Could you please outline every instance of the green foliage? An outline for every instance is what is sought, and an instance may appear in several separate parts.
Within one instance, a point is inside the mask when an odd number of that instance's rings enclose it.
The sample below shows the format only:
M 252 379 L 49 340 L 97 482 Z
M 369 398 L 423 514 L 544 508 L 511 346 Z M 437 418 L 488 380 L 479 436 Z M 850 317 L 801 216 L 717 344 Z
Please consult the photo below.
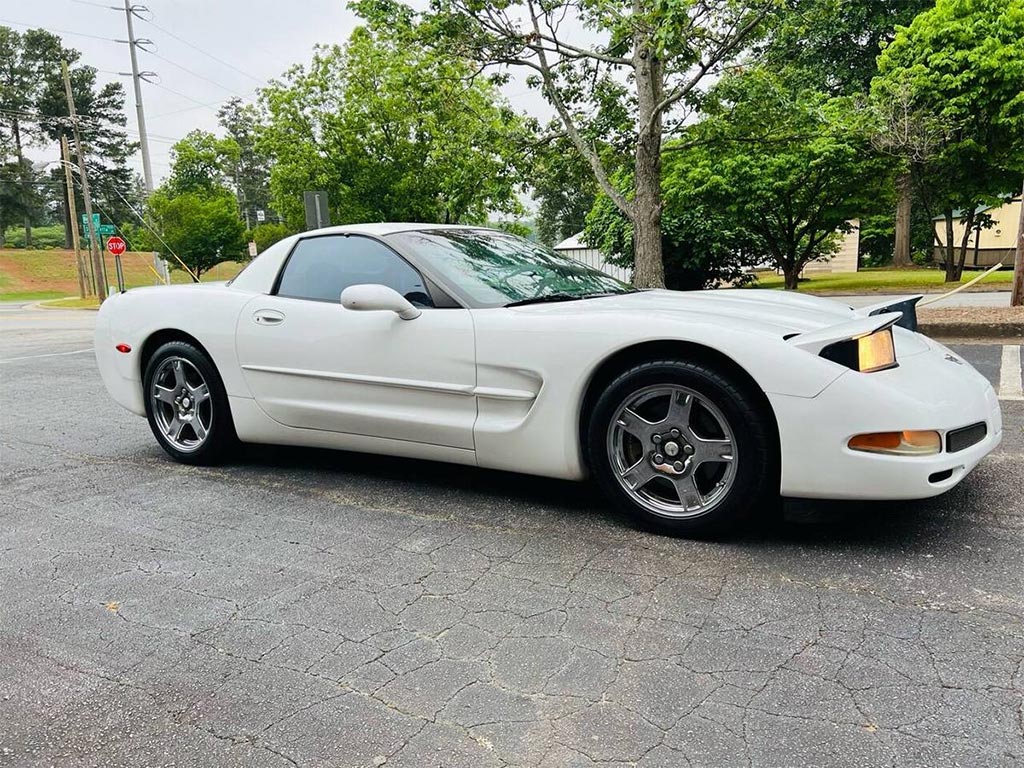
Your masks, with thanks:
M 666 205 L 685 209 L 694 200 L 727 216 L 735 229 L 749 232 L 753 255 L 782 268 L 792 289 L 805 263 L 830 256 L 836 244 L 835 232 L 847 229 L 846 221 L 869 214 L 889 187 L 890 161 L 872 152 L 866 118 L 846 97 L 828 98 L 815 90 L 793 93 L 780 76 L 764 69 L 754 69 L 722 78 L 707 105 L 708 117 L 678 144 L 669 146 L 665 164 Z
M 237 152 L 223 170 L 235 191 L 246 222 L 256 221 L 258 210 L 270 210 L 270 159 L 257 147 L 257 132 L 260 115 L 257 107 L 251 104 L 243 104 L 241 98 L 233 97 L 218 112 L 219 123 L 236 146 Z
M 250 232 L 248 238 L 256 243 L 258 253 L 261 253 L 275 243 L 294 233 L 285 224 L 273 223 L 268 222 L 259 225 Z
M 309 66 L 297 66 L 262 92 L 261 101 L 267 118 L 258 131 L 257 149 L 274 158 L 270 185 L 275 205 L 294 229 L 304 226 L 302 191 L 322 189 L 328 191 L 333 223 L 392 220 L 459 223 L 486 221 L 488 213 L 518 213 L 521 208 L 516 193 L 519 180 L 515 168 L 523 135 L 522 121 L 499 98 L 496 89 L 451 51 L 435 52 L 416 42 L 408 22 L 399 20 L 390 26 L 356 28 L 345 47 L 318 48 Z
M 576 148 L 568 141 L 561 139 L 543 144 L 534 154 L 531 170 L 531 185 L 533 189 L 533 197 L 539 204 L 537 216 L 537 235 L 540 242 L 552 246 L 584 229 L 587 215 L 595 203 L 598 187 L 591 170 Z
M 903 103 L 911 125 L 934 125 L 927 147 L 912 158 L 916 184 L 929 213 L 940 212 L 951 222 L 954 209 L 966 210 L 965 223 L 968 230 L 975 224 L 973 211 L 980 205 L 998 203 L 999 196 L 1016 189 L 1024 163 L 1024 0 L 938 0 L 934 8 L 919 15 L 910 26 L 901 29 L 879 59 L 880 74 L 872 84 L 873 97 L 882 104 Z M 947 242 L 947 279 L 958 280 L 967 249 L 966 238 L 958 244 Z M 958 266 L 954 264 L 954 246 L 959 245 Z
M 173 268 L 179 268 L 177 261 L 170 256 L 164 241 L 197 277 L 222 261 L 248 259 L 244 225 L 240 218 L 234 193 L 224 188 L 207 191 L 193 191 L 175 194 L 166 186 L 153 193 L 148 202 L 149 217 L 154 227 L 161 235 L 163 242 L 145 228 L 134 229 L 129 234 L 133 250 L 150 250 L 163 252 Z
M 48 225 L 50 226 L 32 227 L 31 238 L 31 247 L 42 250 L 47 249 L 64 248 L 64 227 L 60 225 Z M 18 248 L 27 248 L 25 234 L 22 228 L 7 230 L 0 239 L 4 246 Z
M 232 138 L 220 139 L 211 133 L 199 130 L 193 130 L 171 148 L 171 173 L 166 184 L 167 191 L 173 195 L 192 193 L 206 194 L 226 187 L 228 178 L 227 169 L 233 168 L 237 163 L 240 150 L 236 142 Z
M 724 284 L 739 285 L 752 281 L 752 274 L 747 270 L 757 262 L 750 252 L 750 237 L 744 230 L 735 228 L 733 222 L 719 211 L 695 199 L 684 200 L 684 195 L 675 195 L 667 200 L 662 219 L 662 244 L 666 287 L 675 290 L 697 290 L 717 287 Z M 588 244 L 599 249 L 611 263 L 628 268 L 634 264 L 632 225 L 607 197 L 601 195 L 587 217 L 584 238 Z
M 788 78 L 802 88 L 821 90 L 831 95 L 852 95 L 866 92 L 877 72 L 876 59 L 895 34 L 898 26 L 910 24 L 916 15 L 934 5 L 934 0 L 785 0 L 784 9 L 775 16 L 761 48 L 766 66 L 777 72 L 786 71 Z
M 136 147 L 125 135 L 124 89 L 120 83 L 97 84 L 95 68 L 79 65 L 80 53 L 64 46 L 59 37 L 45 30 L 35 29 L 21 33 L 0 25 L 0 162 L 10 158 L 23 167 L 17 173 L 24 181 L 16 207 L 9 190 L 0 190 L 0 220 L 10 221 L 13 214 L 30 223 L 52 220 L 54 209 L 65 210 L 63 169 L 54 162 L 47 178 L 37 175 L 23 152 L 27 147 L 44 147 L 51 162 L 59 159 L 60 137 L 71 135 L 65 91 L 61 70 L 61 61 L 68 61 L 74 102 L 81 119 L 81 131 L 93 196 L 97 206 L 116 220 L 128 218 L 129 209 L 120 196 L 137 201 L 127 160 Z M 79 210 L 85 210 L 80 194 L 76 192 Z M 10 168 L 3 168 L 4 176 L 9 175 Z

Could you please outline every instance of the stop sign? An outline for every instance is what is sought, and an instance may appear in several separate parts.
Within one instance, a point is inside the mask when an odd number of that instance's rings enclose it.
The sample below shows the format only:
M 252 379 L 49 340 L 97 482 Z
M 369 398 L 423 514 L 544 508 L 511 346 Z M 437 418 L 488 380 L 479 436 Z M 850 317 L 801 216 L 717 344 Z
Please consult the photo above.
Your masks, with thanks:
M 120 236 L 111 236 L 107 241 L 106 245 L 108 252 L 115 256 L 121 256 L 126 250 L 126 243 Z

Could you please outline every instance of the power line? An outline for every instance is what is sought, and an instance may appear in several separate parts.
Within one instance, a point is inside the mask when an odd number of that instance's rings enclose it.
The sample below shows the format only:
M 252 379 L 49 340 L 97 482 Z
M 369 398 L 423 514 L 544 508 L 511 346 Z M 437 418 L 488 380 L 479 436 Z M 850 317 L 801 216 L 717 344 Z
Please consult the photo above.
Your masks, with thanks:
M 199 106 L 207 106 L 207 105 L 191 96 L 173 89 L 158 82 L 151 81 L 147 81 L 149 84 L 192 102 Z
M 60 34 L 84 37 L 111 42 L 118 42 L 112 38 L 92 34 L 60 29 L 48 28 L 46 31 Z M 28 29 L 39 29 L 39 26 L 4 19 L 0 19 L 0 24 L 7 24 Z
M 240 95 L 232 89 L 171 60 L 153 51 L 144 51 L 148 54 L 199 79 L 211 84 L 223 90 L 232 95 Z
M 174 33 L 159 25 L 150 19 L 141 19 L 141 20 L 167 35 L 213 60 L 225 66 L 262 85 L 265 85 L 265 81 L 252 75 L 251 74 L 212 54 L 200 47 L 195 45 Z
M 70 0 L 73 2 L 79 4 L 92 6 L 101 8 L 105 8 L 115 10 L 122 10 L 116 6 L 109 5 L 105 3 L 93 2 L 90 0 Z

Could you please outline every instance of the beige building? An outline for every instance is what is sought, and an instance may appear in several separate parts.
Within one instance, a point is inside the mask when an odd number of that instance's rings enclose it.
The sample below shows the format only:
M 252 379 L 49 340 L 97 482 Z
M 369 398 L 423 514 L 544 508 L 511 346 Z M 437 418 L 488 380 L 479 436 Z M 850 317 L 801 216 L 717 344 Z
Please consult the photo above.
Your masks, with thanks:
M 991 267 L 1000 262 L 1006 267 L 1013 267 L 1021 204 L 1021 200 L 1017 198 L 999 206 L 988 206 L 978 209 L 990 216 L 994 223 L 991 228 L 972 231 L 969 235 L 965 266 L 970 267 Z M 962 217 L 958 215 L 954 217 L 954 244 L 958 249 L 964 237 L 964 222 Z M 937 217 L 933 220 L 937 242 L 946 243 L 946 223 L 944 217 Z M 937 263 L 944 264 L 946 256 L 943 246 L 935 245 L 933 251 L 933 258 Z
M 851 228 L 850 232 L 842 234 L 838 249 L 830 259 L 811 262 L 804 267 L 802 274 L 821 273 L 857 272 L 859 268 L 859 261 L 858 257 L 860 232 L 859 219 L 847 221 Z

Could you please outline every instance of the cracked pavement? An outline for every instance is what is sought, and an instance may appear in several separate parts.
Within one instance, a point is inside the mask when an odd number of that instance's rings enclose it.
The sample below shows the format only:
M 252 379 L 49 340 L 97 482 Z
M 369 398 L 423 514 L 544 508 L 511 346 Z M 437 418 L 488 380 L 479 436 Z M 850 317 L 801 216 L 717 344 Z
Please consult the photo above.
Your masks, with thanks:
M 1024 763 L 1024 403 L 1006 401 L 1004 445 L 958 488 L 937 500 L 894 504 L 792 503 L 784 522 L 724 544 L 675 540 L 641 533 L 611 513 L 587 486 L 421 462 L 289 448 L 250 448 L 231 466 L 210 469 L 175 465 L 158 449 L 144 421 L 118 409 L 104 392 L 90 353 L 92 314 L 6 308 L 0 315 L 0 373 L 0 766 L 523 766 L 1018 766 Z

